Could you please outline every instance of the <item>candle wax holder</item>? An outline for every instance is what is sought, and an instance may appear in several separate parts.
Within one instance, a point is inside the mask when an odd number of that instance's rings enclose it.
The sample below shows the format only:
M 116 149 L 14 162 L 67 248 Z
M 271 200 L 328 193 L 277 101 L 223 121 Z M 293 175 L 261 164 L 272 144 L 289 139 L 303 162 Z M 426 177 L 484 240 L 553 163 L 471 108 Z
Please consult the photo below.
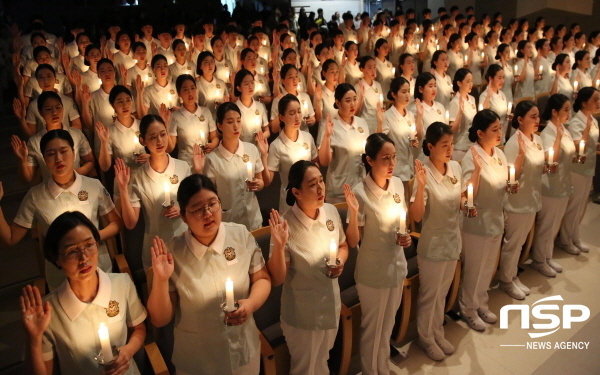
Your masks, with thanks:
M 410 239 L 410 234 L 406 231 L 402 233 L 403 232 L 400 232 L 399 228 L 396 228 L 396 239 L 397 239 L 396 243 L 399 245 L 400 245 L 399 241 L 402 237 L 403 238 L 406 240 L 406 238 Z
M 558 170 L 558 163 L 556 162 L 550 163 L 546 162 L 545 165 L 546 171 L 551 174 L 556 173 Z
M 584 164 L 586 160 L 586 155 L 582 155 L 578 154 L 573 159 L 573 163 L 580 164 Z
M 419 139 L 417 137 L 413 138 L 410 136 L 409 135 L 408 139 L 410 143 L 410 147 L 414 148 L 418 148 L 420 144 Z
M 250 180 L 246 178 L 245 181 L 247 185 L 249 182 L 251 182 L 255 181 L 256 178 L 254 177 Z M 246 192 L 251 192 L 252 190 L 247 186 L 246 188 Z
M 337 257 L 336 260 L 336 264 L 333 266 L 329 264 L 329 258 L 325 258 L 326 266 L 327 269 L 326 274 L 327 277 L 333 279 L 337 278 L 339 276 L 334 276 L 333 274 L 333 270 L 342 263 L 340 261 Z
M 119 351 L 117 347 L 113 345 L 112 344 L 113 360 L 106 362 L 104 361 L 104 357 L 102 351 L 99 352 L 94 358 L 98 364 L 102 367 L 108 366 L 113 364 L 118 356 L 119 355 Z
M 139 156 L 143 153 L 141 152 L 135 152 L 135 151 L 132 153 L 134 158 L 140 157 Z
M 239 309 L 239 305 L 236 301 L 233 307 L 233 309 L 230 309 L 226 304 L 226 302 L 223 302 L 220 306 L 222 310 L 225 314 L 224 321 L 225 325 L 229 326 L 233 326 L 232 324 L 228 322 L 226 314 L 234 312 L 238 310 Z
M 466 200 L 464 206 L 466 208 L 465 215 L 468 218 L 473 218 L 477 216 L 477 210 L 476 208 L 477 204 L 473 204 L 475 205 L 471 207 L 467 205 L 467 204 Z
M 518 191 L 520 186 L 518 181 L 517 181 L 514 183 L 512 185 L 508 179 L 507 182 L 506 191 L 511 194 L 516 194 Z
M 165 209 L 169 209 L 173 207 L 174 206 L 174 202 L 175 201 L 171 200 L 170 204 L 166 204 L 166 202 L 163 202 L 162 207 Z

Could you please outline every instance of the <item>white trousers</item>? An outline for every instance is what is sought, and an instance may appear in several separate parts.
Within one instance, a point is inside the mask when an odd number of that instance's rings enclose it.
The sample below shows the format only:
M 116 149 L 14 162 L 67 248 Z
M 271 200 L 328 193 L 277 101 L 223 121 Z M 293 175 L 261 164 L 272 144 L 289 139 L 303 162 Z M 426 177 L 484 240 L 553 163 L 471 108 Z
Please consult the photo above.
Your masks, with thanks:
M 435 343 L 435 338 L 440 339 L 444 338 L 444 332 L 443 328 L 445 303 L 447 294 L 455 273 L 456 265 L 457 261 L 432 261 L 418 255 L 417 258 L 419 270 L 419 278 L 420 282 L 417 319 L 417 327 L 420 340 L 427 344 L 431 344 Z
M 291 357 L 291 362 L 290 375 L 329 375 L 330 373 L 327 362 L 329 356 L 329 352 L 334 344 L 337 332 L 337 329 L 321 330 L 308 330 L 292 327 L 281 320 L 281 327 L 283 331 Z
M 400 305 L 402 293 L 402 285 L 394 288 L 379 289 L 370 287 L 357 283 L 356 286 L 361 305 L 361 310 L 362 314 L 361 321 L 360 352 L 362 375 L 390 375 L 390 339 L 395 321 L 396 313 Z
M 462 245 L 463 257 L 462 278 L 459 302 L 461 311 L 470 314 L 476 313 L 478 308 L 488 309 L 488 289 L 495 271 L 496 265 L 496 261 L 499 255 L 502 236 L 501 234 L 493 236 L 480 236 L 462 232 Z
M 532 258 L 538 262 L 544 262 L 552 257 L 554 246 L 554 240 L 560 228 L 560 225 L 569 201 L 569 197 L 560 198 L 542 197 L 542 209 L 537 213 L 535 224 L 535 234 L 532 247 Z
M 573 193 L 569 198 L 568 203 L 560 229 L 559 240 L 562 245 L 579 245 L 581 241 L 579 232 L 581 220 L 584 214 L 585 208 L 589 201 L 589 195 L 594 177 L 581 175 L 575 173 L 571 173 L 571 179 L 573 187 Z
M 536 213 L 523 214 L 505 211 L 505 231 L 501 253 L 498 274 L 499 282 L 508 283 L 513 281 L 517 276 L 517 270 L 522 248 L 535 221 Z
M 256 354 L 250 361 L 249 363 L 238 368 L 233 370 L 232 375 L 258 375 L 260 371 L 260 349 Z M 192 375 L 187 373 L 180 370 L 176 370 L 176 375 Z

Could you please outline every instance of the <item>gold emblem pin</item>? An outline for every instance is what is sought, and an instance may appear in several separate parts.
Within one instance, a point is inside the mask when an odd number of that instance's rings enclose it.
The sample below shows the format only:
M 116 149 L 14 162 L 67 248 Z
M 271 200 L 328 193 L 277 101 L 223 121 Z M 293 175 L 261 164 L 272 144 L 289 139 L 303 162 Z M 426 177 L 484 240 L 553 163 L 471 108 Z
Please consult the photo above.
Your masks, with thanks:
M 187 70 L 190 71 L 191 71 L 191 67 L 189 66 L 187 66 Z
M 177 175 L 173 175 L 173 176 L 169 178 L 171 183 L 173 184 L 177 184 L 179 181 L 179 180 Z
M 255 112 L 255 116 L 256 114 L 257 116 L 261 114 L 259 112 L 257 109 Z
M 59 84 L 59 80 L 57 78 L 55 81 L 55 84 Z
M 88 199 L 88 192 L 83 190 L 78 193 L 78 199 L 81 201 L 87 201 Z
M 536 145 L 538 149 L 539 150 L 543 149 L 542 148 L 540 144 L 536 144 Z
M 333 221 L 329 219 L 329 220 L 326 221 L 326 226 L 329 231 L 333 231 L 335 229 Z
M 176 94 L 174 93 L 176 92 L 172 89 L 168 92 L 172 95 Z
M 309 148 L 309 145 L 307 143 L 303 143 L 302 147 L 306 150 L 310 149 Z
M 224 255 L 227 261 L 231 261 L 235 259 L 236 258 L 236 254 L 235 249 L 231 247 L 227 247 L 224 251 Z
M 151 78 L 153 77 L 152 73 L 148 73 L 148 77 Z
M 200 122 L 204 122 L 205 120 L 205 118 L 202 114 L 199 118 Z
M 361 127 L 356 128 L 358 129 L 359 133 L 364 133 L 364 129 Z
M 475 104 L 471 103 L 473 104 L 471 104 L 473 109 L 475 109 Z
M 393 198 L 396 204 L 397 202 L 398 204 L 401 203 L 401 199 L 399 195 L 400 194 L 395 193 L 393 196 Z
M 221 88 L 220 84 L 216 84 L 216 88 L 219 89 Z
M 108 317 L 114 317 L 118 315 L 120 310 L 119 309 L 119 304 L 118 302 L 113 300 L 109 302 L 108 308 L 105 309 Z
M 437 112 L 440 116 L 442 113 L 440 109 L 438 109 Z
M 376 88 L 374 89 L 375 93 L 378 93 L 378 89 Z
M 456 177 L 451 177 L 450 180 L 453 185 L 455 185 L 457 182 L 458 181 Z
M 246 154 L 245 153 L 242 157 L 243 162 L 245 163 L 249 161 L 249 156 Z
M 141 133 L 139 132 L 141 131 L 136 131 L 135 134 L 138 138 L 139 137 Z
M 499 157 L 497 160 L 499 165 L 502 166 L 503 164 L 501 159 Z

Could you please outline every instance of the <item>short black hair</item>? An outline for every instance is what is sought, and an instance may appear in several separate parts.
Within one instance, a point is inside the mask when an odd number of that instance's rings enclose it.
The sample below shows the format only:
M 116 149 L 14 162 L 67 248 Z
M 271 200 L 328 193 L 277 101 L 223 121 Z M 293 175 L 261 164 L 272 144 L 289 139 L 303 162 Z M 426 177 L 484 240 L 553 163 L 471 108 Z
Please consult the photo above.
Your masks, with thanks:
M 98 230 L 91 220 L 82 213 L 78 211 L 67 211 L 56 217 L 49 227 L 44 242 L 44 254 L 46 259 L 53 264 L 58 267 L 59 250 L 59 244 L 63 237 L 75 228 L 82 225 L 86 227 L 90 230 L 95 241 L 100 242 L 101 238 Z

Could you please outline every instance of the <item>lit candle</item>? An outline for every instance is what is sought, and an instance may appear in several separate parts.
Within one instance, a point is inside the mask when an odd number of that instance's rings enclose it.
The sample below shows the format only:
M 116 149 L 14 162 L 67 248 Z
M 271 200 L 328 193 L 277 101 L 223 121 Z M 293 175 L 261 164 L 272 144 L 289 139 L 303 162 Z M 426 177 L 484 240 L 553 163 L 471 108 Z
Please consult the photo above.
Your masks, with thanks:
M 337 245 L 334 239 L 331 239 L 330 243 L 329 252 L 329 258 L 328 265 L 330 266 L 334 266 L 336 265 L 337 251 Z
M 518 70 L 518 67 L 515 63 L 514 68 L 514 75 L 516 75 Z
M 220 89 L 216 89 L 215 92 L 215 101 L 219 101 L 221 98 L 221 91 Z
M 483 105 L 481 102 L 478 107 L 478 110 L 481 111 L 483 110 Z
M 200 145 L 202 146 L 206 145 L 206 139 L 205 132 L 202 130 L 201 129 L 199 133 L 200 135 Z
M 420 44 L 417 44 L 416 47 L 417 51 L 421 50 L 420 49 Z
M 515 184 L 515 169 L 514 165 L 511 165 L 509 169 L 509 183 L 512 184 L 510 185 Z
M 184 41 L 186 49 L 186 50 L 189 49 L 189 43 L 185 42 Z
M 149 79 L 148 75 L 145 75 L 144 78 L 144 82 L 147 83 L 148 81 L 148 77 Z
M 573 84 L 574 91 L 577 92 L 578 90 L 579 82 L 577 81 L 576 80 Z
M 394 68 L 392 68 L 392 74 L 394 77 L 396 69 Z
M 404 209 L 400 209 L 399 216 L 400 221 L 399 226 L 399 233 L 403 234 L 406 233 L 406 212 Z
M 163 184 L 164 192 L 164 204 L 165 206 L 169 206 L 171 202 L 170 193 L 170 183 L 167 181 L 166 180 Z
M 413 124 L 409 127 L 411 128 L 411 133 L 414 139 L 415 138 L 417 137 L 416 126 L 417 125 Z
M 295 42 L 295 38 L 292 36 L 291 36 L 290 40 L 293 44 Z
M 267 43 L 266 40 L 262 40 L 262 45 L 265 46 L 266 46 Z
M 135 65 L 136 64 L 138 63 L 138 60 L 136 59 L 133 60 Z
M 103 357 L 104 363 L 110 363 L 113 359 L 113 355 L 108 332 L 108 328 L 105 323 L 100 323 L 98 331 L 99 338 L 101 346 L 101 350 Z
M 481 58 L 483 61 L 484 57 L 484 53 L 482 50 L 481 54 Z
M 548 151 L 548 163 L 551 164 L 554 162 L 554 151 L 553 147 L 550 147 Z
M 468 56 L 466 55 L 464 55 L 464 63 L 466 64 L 468 60 Z
M 420 43 L 422 44 L 424 40 L 422 39 L 424 38 L 421 38 Z
M 449 125 L 449 112 L 450 111 L 446 110 L 445 115 L 445 119 L 447 124 Z
M 249 181 L 253 181 L 253 167 L 252 162 L 248 161 L 250 162 L 246 162 L 247 176 L 247 180 Z
M 225 72 L 226 80 L 229 80 L 230 74 L 230 72 L 228 71 Z
M 582 140 L 579 143 L 579 155 L 582 156 L 585 154 L 585 142 L 586 141 Z
M 383 95 L 381 94 L 380 93 L 379 98 L 380 104 L 383 105 Z
M 511 114 L 512 112 L 513 103 L 511 102 L 509 102 L 508 105 L 508 111 L 507 109 L 508 114 Z
M 473 185 L 471 184 L 469 184 L 467 190 L 467 207 L 474 207 L 473 200 Z
M 170 108 L 172 107 L 171 102 L 172 104 L 173 95 L 169 93 L 167 96 L 168 102 L 167 107 Z
M 418 26 L 416 29 L 416 33 L 419 33 L 419 29 L 420 30 Z
M 99 78 L 98 81 L 101 86 L 102 84 L 102 79 Z
M 598 80 L 596 80 L 596 84 L 595 87 L 598 88 L 600 87 L 600 79 Z
M 172 64 L 174 62 L 173 59 L 169 59 L 169 64 Z
M 234 292 L 233 282 L 229 277 L 226 281 L 225 285 L 226 291 L 226 311 L 233 311 L 235 307 Z
M 297 90 L 301 90 L 301 84 L 300 81 L 297 85 Z
M 540 65 L 538 70 L 538 74 L 541 75 L 542 75 L 543 70 L 543 66 L 541 65 Z
M 134 145 L 137 149 L 137 145 L 138 146 L 140 145 L 139 138 L 138 136 L 134 135 L 133 138 Z

